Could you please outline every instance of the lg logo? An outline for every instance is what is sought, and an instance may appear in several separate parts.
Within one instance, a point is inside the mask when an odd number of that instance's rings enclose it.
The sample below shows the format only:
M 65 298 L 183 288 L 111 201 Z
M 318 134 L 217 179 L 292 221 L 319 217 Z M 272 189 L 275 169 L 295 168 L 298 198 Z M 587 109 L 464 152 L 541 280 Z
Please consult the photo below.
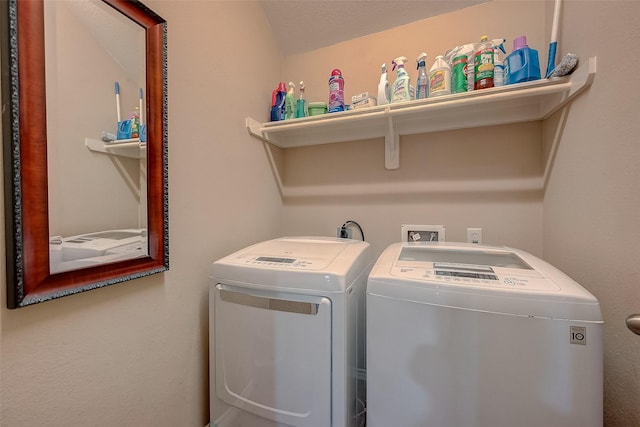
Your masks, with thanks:
M 570 326 L 570 343 L 573 344 L 586 345 L 586 327 L 584 327 Z

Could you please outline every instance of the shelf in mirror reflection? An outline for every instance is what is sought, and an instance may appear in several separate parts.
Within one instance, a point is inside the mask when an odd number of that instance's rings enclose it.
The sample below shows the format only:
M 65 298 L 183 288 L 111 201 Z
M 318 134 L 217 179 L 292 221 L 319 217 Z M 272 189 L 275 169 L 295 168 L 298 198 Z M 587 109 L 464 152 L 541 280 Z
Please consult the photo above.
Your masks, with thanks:
M 89 150 L 96 152 L 104 153 L 110 155 L 132 158 L 146 158 L 146 142 L 141 142 L 138 138 L 123 140 L 118 140 L 110 142 L 105 142 L 101 140 L 93 138 L 85 138 L 85 144 Z

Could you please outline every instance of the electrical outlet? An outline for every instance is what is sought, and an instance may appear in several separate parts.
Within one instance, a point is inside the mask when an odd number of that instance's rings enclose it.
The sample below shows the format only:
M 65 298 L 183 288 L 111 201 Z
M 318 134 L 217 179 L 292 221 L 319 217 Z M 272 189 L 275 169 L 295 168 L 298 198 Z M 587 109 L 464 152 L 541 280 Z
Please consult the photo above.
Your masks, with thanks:
M 415 225 L 401 224 L 401 242 L 445 242 L 445 225 Z
M 469 243 L 478 244 L 482 244 L 482 228 L 467 228 L 467 242 Z
M 352 239 L 353 237 L 353 230 L 349 227 L 343 226 L 345 227 L 338 227 L 337 230 L 337 237 L 339 238 L 343 238 Z

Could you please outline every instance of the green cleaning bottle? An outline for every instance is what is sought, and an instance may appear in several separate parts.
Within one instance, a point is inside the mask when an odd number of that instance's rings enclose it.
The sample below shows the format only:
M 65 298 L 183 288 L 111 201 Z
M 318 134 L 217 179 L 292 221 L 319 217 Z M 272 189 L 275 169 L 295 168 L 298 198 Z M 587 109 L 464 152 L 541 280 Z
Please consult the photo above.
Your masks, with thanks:
M 289 82 L 288 87 L 289 85 L 288 91 L 285 98 L 285 119 L 292 119 L 296 117 L 295 108 L 295 85 L 293 82 Z
M 305 96 L 305 89 L 304 82 L 300 80 L 300 94 L 296 104 L 296 118 L 300 118 L 308 116 Z

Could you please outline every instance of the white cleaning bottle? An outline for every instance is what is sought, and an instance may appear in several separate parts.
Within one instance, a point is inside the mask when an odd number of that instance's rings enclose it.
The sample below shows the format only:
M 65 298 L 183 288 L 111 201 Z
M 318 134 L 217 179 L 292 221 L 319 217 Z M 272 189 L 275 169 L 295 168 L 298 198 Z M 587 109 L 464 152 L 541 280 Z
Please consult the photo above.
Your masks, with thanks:
M 386 63 L 381 66 L 382 73 L 378 87 L 377 105 L 383 105 L 391 103 L 391 89 L 389 85 L 387 74 L 387 69 Z
M 404 64 L 408 59 L 405 57 L 399 57 L 392 61 L 393 66 L 392 70 L 397 69 L 397 76 L 392 88 L 392 103 L 398 102 L 409 101 L 412 99 L 410 87 L 410 77 L 404 68 Z
M 427 53 L 421 53 L 416 60 L 418 64 L 417 66 L 418 72 L 416 83 L 416 99 L 426 99 L 429 95 L 429 79 L 426 72 L 426 63 Z
M 451 69 L 450 67 L 442 55 L 438 55 L 429 71 L 429 84 L 430 95 L 431 97 L 451 94 Z

